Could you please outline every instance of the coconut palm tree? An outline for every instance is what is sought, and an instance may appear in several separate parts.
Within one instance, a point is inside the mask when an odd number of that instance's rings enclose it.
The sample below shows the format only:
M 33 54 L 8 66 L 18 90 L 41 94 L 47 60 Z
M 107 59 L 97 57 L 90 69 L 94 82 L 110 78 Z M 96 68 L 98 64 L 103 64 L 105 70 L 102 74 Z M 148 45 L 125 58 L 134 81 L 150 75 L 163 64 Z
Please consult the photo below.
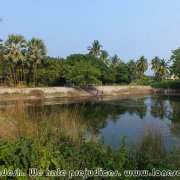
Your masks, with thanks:
M 5 52 L 4 59 L 9 63 L 10 67 L 10 73 L 11 77 L 13 80 L 14 86 L 16 86 L 19 80 L 17 73 L 18 68 L 21 67 L 21 66 L 25 60 L 25 58 L 23 54 L 23 52 L 26 47 L 26 42 L 25 38 L 21 35 L 15 35 L 11 34 L 10 36 L 9 34 L 7 41 L 5 41 L 5 45 L 4 43 L 6 54 Z
M 32 38 L 28 43 L 28 48 L 26 54 L 27 60 L 27 64 L 29 67 L 29 81 L 32 81 L 35 87 L 36 83 L 36 70 L 38 65 L 42 63 L 42 61 L 46 55 L 47 51 L 44 43 L 41 39 Z
M 0 39 L 0 61 L 4 60 L 3 59 L 4 49 L 3 43 L 3 40 Z
M 133 60 L 131 60 L 126 64 L 128 65 L 128 69 L 131 81 L 137 77 L 138 73 L 137 63 Z
M 114 68 L 115 67 L 119 64 L 120 60 L 120 59 L 116 53 L 111 59 L 111 64 Z
M 101 50 L 100 59 L 104 62 L 106 62 L 108 59 L 109 55 L 107 51 L 105 50 Z
M 158 71 L 160 62 L 160 58 L 157 56 L 153 58 L 151 62 L 152 68 L 151 66 L 151 70 L 153 70 L 155 75 Z
M 158 73 L 161 77 L 163 80 L 163 78 L 167 73 L 168 75 L 169 70 L 168 72 L 169 67 L 168 63 L 163 59 L 161 59 L 159 63 Z
M 88 46 L 87 50 L 88 49 L 89 50 L 89 54 L 91 54 L 97 57 L 99 57 L 101 53 L 101 49 L 103 46 L 98 42 L 100 41 L 96 40 L 92 43 L 92 46 Z
M 146 70 L 147 70 L 148 66 L 147 58 L 146 60 L 144 56 L 141 56 L 137 62 L 137 66 L 139 70 L 141 76 L 142 75 L 143 75 Z

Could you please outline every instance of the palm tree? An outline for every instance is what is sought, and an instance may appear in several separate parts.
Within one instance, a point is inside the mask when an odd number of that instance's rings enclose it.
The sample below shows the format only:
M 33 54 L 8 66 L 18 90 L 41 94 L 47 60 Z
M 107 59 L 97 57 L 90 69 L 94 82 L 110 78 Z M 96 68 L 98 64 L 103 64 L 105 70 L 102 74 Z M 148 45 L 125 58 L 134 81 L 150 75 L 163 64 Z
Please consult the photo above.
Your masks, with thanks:
M 21 35 L 14 35 L 12 34 L 8 36 L 8 40 L 5 42 L 5 46 L 6 52 L 4 56 L 5 60 L 7 60 L 10 65 L 10 73 L 11 77 L 13 80 L 14 86 L 16 86 L 19 80 L 17 73 L 18 67 L 21 67 L 25 59 L 24 54 L 23 56 L 23 51 L 26 47 L 26 42 L 25 38 Z
M 143 75 L 146 70 L 147 70 L 148 66 L 147 58 L 146 60 L 144 56 L 141 56 L 137 62 L 137 66 L 139 70 L 141 76 L 142 75 Z
M 105 50 L 101 50 L 100 58 L 102 61 L 108 65 L 109 63 L 109 55 L 107 51 Z
M 128 65 L 128 69 L 131 81 L 137 77 L 138 73 L 137 63 L 133 60 L 131 60 L 126 64 Z
M 89 54 L 91 54 L 97 57 L 99 57 L 101 53 L 101 49 L 103 46 L 98 42 L 100 41 L 96 40 L 92 43 L 92 46 L 88 46 L 87 50 L 88 49 L 89 50 Z
M 29 81 L 33 80 L 34 87 L 36 84 L 36 70 L 38 65 L 42 63 L 42 61 L 46 55 L 47 51 L 44 43 L 42 40 L 34 38 L 32 38 L 28 43 L 28 47 L 26 55 L 27 59 L 27 64 L 29 67 Z
M 162 60 L 160 60 L 159 64 L 158 73 L 161 77 L 162 78 L 167 74 L 168 74 L 169 65 L 168 64 L 163 58 Z
M 151 62 L 152 68 L 150 69 L 154 71 L 154 73 L 155 75 L 158 71 L 160 62 L 160 58 L 157 56 L 153 58 Z
M 115 67 L 119 64 L 120 60 L 120 59 L 116 53 L 111 59 L 111 63 L 113 67 Z
M 0 61 L 4 60 L 3 59 L 4 49 L 3 43 L 3 40 L 0 39 Z

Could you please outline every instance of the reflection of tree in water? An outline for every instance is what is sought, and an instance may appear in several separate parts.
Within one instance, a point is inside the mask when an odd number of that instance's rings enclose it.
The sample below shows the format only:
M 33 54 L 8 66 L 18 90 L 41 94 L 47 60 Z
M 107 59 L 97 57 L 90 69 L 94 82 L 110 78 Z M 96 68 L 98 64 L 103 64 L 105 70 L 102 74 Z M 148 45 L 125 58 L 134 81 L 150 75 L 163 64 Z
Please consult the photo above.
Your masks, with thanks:
M 171 119 L 170 131 L 171 129 L 171 134 L 177 137 L 180 137 L 180 100 L 178 96 L 169 96 L 168 98 L 170 106 L 171 106 L 171 110 L 168 111 L 168 115 L 167 116 L 170 121 Z
M 136 113 L 142 120 L 145 115 L 146 115 L 147 109 L 147 107 L 144 102 L 145 99 L 138 100 L 136 99 L 129 99 L 127 100 L 110 101 L 99 103 L 93 103 L 93 105 L 90 103 L 86 103 L 83 113 L 84 117 L 85 120 L 89 122 L 90 127 L 94 134 L 96 134 L 100 133 L 100 129 L 101 129 L 107 126 L 108 119 L 115 123 L 119 120 L 121 115 L 125 114 L 127 112 L 131 114 Z
M 180 138 L 180 123 L 172 123 L 170 126 L 171 133 L 172 135 Z
M 166 111 L 167 113 L 167 107 L 168 105 L 166 103 L 166 99 L 163 98 L 163 96 L 155 96 L 157 97 L 152 97 L 150 98 L 151 104 L 151 113 L 152 117 L 156 118 L 160 118 L 162 120 L 167 116 Z
M 152 97 L 151 100 L 151 114 L 153 117 L 162 119 L 166 118 L 171 121 L 170 130 L 171 130 L 171 134 L 175 136 L 180 136 L 180 101 L 179 96 L 169 96 L 165 95 L 167 96 L 160 96 Z
M 92 106 L 86 104 L 83 111 L 84 119 L 86 119 L 86 122 L 87 120 L 89 124 L 93 133 L 98 134 L 100 130 L 101 129 L 107 126 L 107 120 L 109 119 L 115 122 L 119 119 L 119 115 L 124 114 L 126 111 L 126 109 L 121 107 L 107 104 L 95 104 Z
M 146 98 L 143 98 L 139 99 L 130 99 L 128 100 L 128 104 L 125 105 L 126 108 L 128 113 L 132 115 L 134 113 L 140 117 L 142 119 L 146 116 L 147 110 L 147 105 L 145 103 Z
M 93 134 L 99 134 L 101 129 L 106 127 L 109 120 L 115 123 L 118 121 L 123 114 L 127 113 L 133 116 L 135 114 L 140 117 L 139 118 L 143 119 L 146 115 L 147 111 L 147 106 L 146 102 L 147 98 L 145 97 L 141 97 L 143 98 L 139 98 L 135 99 L 135 98 L 111 100 L 107 101 L 94 101 L 94 100 L 81 103 L 82 102 L 76 103 L 78 102 L 72 104 L 66 105 L 55 105 L 48 107 L 44 108 L 49 112 L 54 110 L 56 106 L 58 106 L 57 110 L 61 107 L 66 107 L 73 109 L 78 106 L 81 111 L 82 109 L 82 116 L 84 120 L 88 122 L 89 126 L 89 131 L 92 131 Z M 179 135 L 180 133 L 180 100 L 178 96 L 154 96 L 150 97 L 151 116 L 155 118 L 158 118 L 162 120 L 166 118 L 170 120 L 172 125 L 171 128 L 171 133 L 175 135 Z M 53 110 L 50 109 L 52 108 Z
M 179 122 L 180 124 L 180 97 L 178 96 L 169 96 L 168 99 L 171 109 L 171 111 L 168 111 L 168 118 L 173 122 L 177 122 L 177 123 Z

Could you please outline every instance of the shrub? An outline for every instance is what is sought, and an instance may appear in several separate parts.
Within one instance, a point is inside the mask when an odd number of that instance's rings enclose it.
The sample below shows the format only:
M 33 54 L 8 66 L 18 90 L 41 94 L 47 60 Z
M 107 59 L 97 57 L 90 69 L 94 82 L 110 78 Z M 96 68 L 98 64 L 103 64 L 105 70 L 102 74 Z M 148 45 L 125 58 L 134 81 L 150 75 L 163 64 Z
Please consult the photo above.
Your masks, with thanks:
M 166 80 L 168 81 L 164 81 L 156 83 L 152 83 L 151 86 L 155 88 L 170 89 L 180 89 L 180 80 Z

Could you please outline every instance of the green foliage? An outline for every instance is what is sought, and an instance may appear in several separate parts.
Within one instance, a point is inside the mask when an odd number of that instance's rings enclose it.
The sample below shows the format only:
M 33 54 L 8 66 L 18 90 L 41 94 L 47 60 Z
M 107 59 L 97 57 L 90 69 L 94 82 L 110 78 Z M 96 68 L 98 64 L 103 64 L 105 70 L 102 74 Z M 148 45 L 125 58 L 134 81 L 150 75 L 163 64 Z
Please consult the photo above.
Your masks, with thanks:
M 76 86 L 85 86 L 91 84 L 98 84 L 101 82 L 98 79 L 100 73 L 98 69 L 92 66 L 90 62 L 80 61 L 74 63 L 74 66 L 69 66 L 69 68 L 67 74 L 65 75 L 67 80 L 70 84 L 72 84 Z
M 156 143 L 151 137 L 145 138 L 142 145 L 136 146 L 130 150 L 130 153 L 126 149 L 126 137 L 123 137 L 119 148 L 114 150 L 110 148 L 94 142 L 90 141 L 85 141 L 82 139 L 78 141 L 71 141 L 61 137 L 61 140 L 57 142 L 52 142 L 47 145 L 40 144 L 28 138 L 24 138 L 18 139 L 14 142 L 11 143 L 0 141 L 0 170 L 6 168 L 9 170 L 16 170 L 17 168 L 21 169 L 24 173 L 28 173 L 28 168 L 35 168 L 40 169 L 44 172 L 48 170 L 55 170 L 58 168 L 63 169 L 67 172 L 71 170 L 85 170 L 85 168 L 92 170 L 96 170 L 97 168 L 101 168 L 105 170 L 117 170 L 123 174 L 124 170 L 131 169 L 137 170 L 142 169 L 146 169 L 151 170 L 155 168 L 160 170 L 175 169 L 179 166 L 176 159 L 171 157 L 177 157 L 176 152 L 172 152 L 170 157 L 161 152 L 162 146 L 158 144 L 158 148 L 152 149 Z M 161 151 L 156 152 L 159 147 Z M 124 178 L 122 175 L 122 179 Z
M 73 54 L 75 55 L 71 55 L 67 57 L 67 63 L 71 66 L 69 67 L 74 66 L 75 63 L 78 62 L 83 61 L 89 63 L 87 64 L 91 64 L 91 66 L 97 69 L 100 73 L 98 77 L 97 76 L 98 81 L 99 81 L 103 84 L 107 84 L 115 82 L 116 71 L 111 67 L 108 67 L 106 63 L 92 55 L 86 54 L 88 55 L 78 54 Z
M 180 80 L 166 80 L 168 81 L 164 81 L 156 83 L 152 83 L 151 86 L 156 88 L 169 89 L 180 89 Z
M 131 60 L 127 63 L 128 67 L 128 70 L 130 78 L 131 82 L 132 81 L 138 77 L 138 71 L 137 62 L 133 61 L 135 60 Z
M 65 169 L 66 171 L 71 170 L 83 170 L 86 168 L 93 170 L 95 170 L 98 168 L 102 168 L 108 170 L 118 170 L 121 172 L 129 165 L 128 155 L 125 149 L 125 139 L 123 139 L 120 148 L 114 152 L 108 148 L 104 147 L 92 142 L 86 142 L 82 139 L 80 142 L 70 141 L 61 141 L 61 143 L 53 144 L 46 146 L 41 145 L 37 144 L 33 141 L 28 138 L 21 138 L 12 143 L 0 142 L 0 170 L 6 168 L 10 170 L 15 170 L 18 168 L 22 170 L 27 173 L 29 168 L 37 168 L 43 170 L 43 171 L 48 170 L 54 170 L 58 168 Z
M 37 86 L 41 87 L 46 86 L 62 86 L 66 85 L 85 86 L 89 84 L 100 84 L 104 85 L 113 84 L 119 84 L 123 83 L 126 84 L 135 81 L 137 84 L 148 85 L 147 78 L 143 76 L 148 67 L 148 63 L 144 56 L 140 57 L 137 61 L 131 60 L 126 64 L 116 55 L 110 58 L 108 51 L 102 50 L 102 46 L 98 40 L 94 41 L 91 46 L 88 46 L 89 54 L 74 54 L 69 56 L 65 59 L 59 58 L 46 57 L 47 50 L 43 41 L 34 37 L 30 41 L 26 41 L 22 35 L 14 35 L 12 33 L 4 43 L 0 39 L 0 81 L 2 85 L 15 86 L 27 86 L 32 87 Z M 154 72 L 154 81 L 162 81 L 169 72 L 169 64 L 164 60 L 156 56 L 151 62 L 152 68 L 151 68 Z M 170 73 L 179 77 L 180 67 L 180 48 L 173 51 L 171 59 L 173 62 Z
M 22 84 L 28 84 L 33 83 L 35 87 L 36 83 L 36 70 L 38 65 L 41 64 L 46 54 L 46 48 L 43 41 L 39 39 L 33 38 L 28 42 L 25 39 L 22 35 L 16 35 L 10 34 L 4 44 L 0 44 L 0 58 L 1 62 L 4 61 L 4 62 L 0 64 L 2 68 L 3 63 L 7 69 L 4 73 L 1 70 L 3 79 L 8 79 L 9 83 L 10 86 L 12 81 L 15 87 L 16 86 Z
M 64 77 L 66 72 L 67 66 L 64 60 L 63 59 L 59 59 L 47 57 L 44 61 L 41 67 L 38 68 L 37 73 L 37 85 L 40 86 L 54 86 L 61 85 L 65 83 Z
M 144 56 L 142 56 L 138 59 L 137 64 L 137 65 L 139 72 L 140 75 L 144 75 L 144 73 L 147 69 L 148 68 L 148 64 L 147 59 L 146 60 Z
M 151 62 L 152 68 L 151 68 L 154 72 L 154 80 L 156 81 L 160 81 L 164 79 L 165 77 L 169 72 L 169 66 L 167 62 L 163 59 L 161 59 L 157 56 L 153 58 Z
M 147 76 L 143 75 L 141 76 L 137 79 L 134 81 L 132 82 L 137 84 L 140 85 L 149 85 L 150 83 L 150 78 Z
M 130 81 L 129 72 L 128 71 L 128 67 L 125 63 L 121 62 L 115 67 L 116 74 L 116 78 L 115 76 L 116 82 L 117 83 L 129 83 Z
M 89 50 L 89 54 L 96 56 L 94 57 L 99 57 L 101 54 L 101 49 L 102 45 L 100 44 L 98 40 L 95 40 L 92 44 L 92 46 L 88 46 L 87 50 L 88 49 Z
M 43 41 L 40 39 L 32 38 L 27 44 L 27 48 L 28 46 L 26 53 L 26 65 L 28 66 L 29 74 L 29 82 L 33 82 L 33 85 L 36 86 L 37 76 L 36 71 L 39 64 L 41 64 L 46 54 L 46 48 Z
M 14 142 L 9 144 L 9 143 L 0 142 L 0 168 L 1 170 L 5 168 L 6 168 L 9 170 L 15 170 L 18 168 L 22 170 L 23 172 L 27 172 L 27 169 L 30 167 L 37 166 L 37 161 L 38 150 L 36 145 L 31 140 L 24 138 L 23 138 Z
M 172 51 L 171 61 L 172 59 L 173 61 L 173 63 L 171 69 L 172 73 L 179 77 L 180 79 L 180 48 L 177 49 Z

